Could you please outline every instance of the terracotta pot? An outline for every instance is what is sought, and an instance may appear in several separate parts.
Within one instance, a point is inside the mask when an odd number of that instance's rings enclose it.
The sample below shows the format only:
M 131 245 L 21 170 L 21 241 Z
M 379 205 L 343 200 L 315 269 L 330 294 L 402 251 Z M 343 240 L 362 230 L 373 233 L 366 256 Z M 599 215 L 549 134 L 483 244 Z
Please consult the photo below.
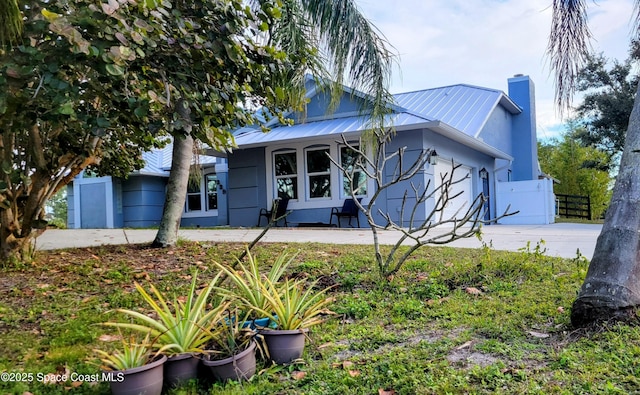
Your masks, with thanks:
M 211 372 L 217 380 L 221 381 L 234 380 L 247 380 L 255 374 L 256 370 L 256 359 L 255 355 L 256 343 L 252 340 L 249 346 L 243 351 L 231 357 L 220 360 L 209 360 L 203 359 L 202 363 L 209 368 Z
M 182 384 L 192 379 L 196 379 L 197 376 L 199 360 L 190 353 L 186 353 L 168 357 L 164 367 L 164 374 L 165 388 L 171 388 Z
M 152 362 L 140 367 L 128 369 L 121 371 L 107 372 L 111 377 L 110 385 L 112 394 L 117 395 L 160 395 L 163 387 L 163 366 L 167 359 L 167 356 L 162 355 Z
M 301 357 L 303 353 L 305 345 L 305 334 L 309 329 L 287 330 L 265 330 L 259 330 L 259 334 L 263 336 L 270 359 L 277 364 L 284 364 L 291 363 L 292 361 Z

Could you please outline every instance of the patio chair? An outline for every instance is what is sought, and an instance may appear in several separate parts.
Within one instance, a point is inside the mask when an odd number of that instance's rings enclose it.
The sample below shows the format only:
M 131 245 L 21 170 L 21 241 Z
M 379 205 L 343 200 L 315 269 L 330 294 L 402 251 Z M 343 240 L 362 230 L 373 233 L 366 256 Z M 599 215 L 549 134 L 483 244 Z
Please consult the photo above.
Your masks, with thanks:
M 344 200 L 343 206 L 341 208 L 335 207 L 331 208 L 330 225 L 332 225 L 332 220 L 335 215 L 337 219 L 338 227 L 341 227 L 341 218 L 348 218 L 349 220 L 348 224 L 351 226 L 351 219 L 356 217 L 358 228 L 360 227 L 359 218 L 359 211 L 358 207 L 353 199 L 349 198 Z M 362 198 L 357 198 L 358 202 L 361 202 Z
M 260 209 L 258 223 L 258 227 L 260 226 L 261 218 L 264 217 L 267 219 L 267 226 L 274 218 L 276 221 L 277 226 L 277 219 L 283 217 L 285 227 L 288 226 L 286 215 L 287 215 L 288 198 L 278 198 L 273 200 L 271 210 L 264 208 Z M 275 215 L 273 215 L 273 210 L 275 210 Z

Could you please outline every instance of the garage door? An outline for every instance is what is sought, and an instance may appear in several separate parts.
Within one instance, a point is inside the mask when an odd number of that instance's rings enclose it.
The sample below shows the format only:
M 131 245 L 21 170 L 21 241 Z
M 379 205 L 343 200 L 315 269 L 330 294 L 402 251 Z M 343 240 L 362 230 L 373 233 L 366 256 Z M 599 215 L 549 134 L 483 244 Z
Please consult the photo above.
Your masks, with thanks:
M 454 196 L 460 193 L 455 199 L 450 199 L 443 211 L 444 219 L 449 219 L 454 217 L 461 218 L 466 212 L 472 202 L 472 184 L 470 167 L 461 166 L 456 168 L 455 173 L 453 177 L 453 181 L 458 180 L 466 176 L 467 178 L 449 187 L 449 196 Z M 438 188 L 442 183 L 442 176 L 446 175 L 445 182 L 451 174 L 452 170 L 452 162 L 449 160 L 439 160 L 434 169 L 435 187 Z M 455 213 L 460 210 L 458 214 Z

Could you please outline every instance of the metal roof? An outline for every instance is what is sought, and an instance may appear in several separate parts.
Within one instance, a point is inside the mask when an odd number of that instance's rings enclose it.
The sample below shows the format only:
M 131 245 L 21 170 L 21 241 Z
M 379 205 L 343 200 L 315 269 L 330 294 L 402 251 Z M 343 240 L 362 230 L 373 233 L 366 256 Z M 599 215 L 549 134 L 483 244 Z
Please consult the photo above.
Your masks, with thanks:
M 263 133 L 261 130 L 257 129 L 244 133 L 236 134 L 235 139 L 238 146 L 242 148 L 247 148 L 255 146 L 262 146 L 267 143 L 282 142 L 328 136 L 361 132 L 367 129 L 366 119 L 360 116 L 348 116 L 348 117 L 329 119 L 295 124 L 291 126 L 277 126 L 267 133 Z M 387 127 L 395 126 L 397 128 L 405 126 L 421 124 L 433 120 L 404 112 L 402 113 L 392 114 L 385 123 Z
M 133 172 L 132 175 L 148 175 L 153 176 L 168 177 L 172 162 L 172 155 L 173 145 L 171 142 L 162 148 L 156 149 L 142 153 L 142 157 L 146 165 L 141 169 Z M 207 155 L 199 155 L 199 164 L 203 167 L 208 167 L 214 165 L 220 161 L 216 157 Z
M 386 124 L 387 128 L 393 126 L 397 131 L 422 128 L 428 128 L 453 140 L 495 157 L 505 159 L 513 159 L 511 156 L 477 139 L 477 134 L 481 131 L 494 109 L 499 104 L 512 114 L 519 114 L 522 110 L 502 91 L 461 84 L 394 95 L 396 102 L 394 108 L 396 112 L 389 116 Z M 334 114 L 331 119 L 311 120 L 290 126 L 274 125 L 267 134 L 256 128 L 241 128 L 234 133 L 236 144 L 241 148 L 258 147 L 273 143 L 281 143 L 342 134 L 357 134 L 367 129 L 366 118 L 349 114 Z
M 482 129 L 496 105 L 500 103 L 510 112 L 515 114 L 521 112 L 520 108 L 514 103 L 502 91 L 462 84 L 398 94 L 394 95 L 397 105 L 408 110 L 413 113 L 439 120 L 469 135 L 476 136 Z

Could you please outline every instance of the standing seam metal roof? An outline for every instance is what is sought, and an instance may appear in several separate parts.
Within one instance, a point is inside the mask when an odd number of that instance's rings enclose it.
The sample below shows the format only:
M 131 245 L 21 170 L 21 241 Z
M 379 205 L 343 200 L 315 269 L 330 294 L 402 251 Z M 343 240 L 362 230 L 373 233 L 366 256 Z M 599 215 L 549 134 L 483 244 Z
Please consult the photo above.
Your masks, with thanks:
M 395 95 L 397 105 L 419 115 L 439 120 L 451 126 L 472 136 L 476 136 L 485 124 L 493 109 L 501 100 L 510 102 L 502 91 L 461 84 L 449 86 L 399 94 Z M 515 113 L 519 112 L 514 103 L 508 110 Z

